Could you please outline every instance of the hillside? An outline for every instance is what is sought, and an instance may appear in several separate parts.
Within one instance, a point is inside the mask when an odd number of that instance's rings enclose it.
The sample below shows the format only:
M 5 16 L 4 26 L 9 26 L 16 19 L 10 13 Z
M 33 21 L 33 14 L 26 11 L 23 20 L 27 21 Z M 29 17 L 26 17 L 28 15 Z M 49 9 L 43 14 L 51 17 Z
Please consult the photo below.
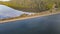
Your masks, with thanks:
M 55 3 L 57 7 L 60 7 L 60 0 L 13 0 L 6 2 L 1 2 L 0 0 L 0 4 L 3 4 L 11 7 L 15 9 L 26 11 L 33 12 L 38 12 L 45 11 L 51 9 L 52 9 L 52 8 Z

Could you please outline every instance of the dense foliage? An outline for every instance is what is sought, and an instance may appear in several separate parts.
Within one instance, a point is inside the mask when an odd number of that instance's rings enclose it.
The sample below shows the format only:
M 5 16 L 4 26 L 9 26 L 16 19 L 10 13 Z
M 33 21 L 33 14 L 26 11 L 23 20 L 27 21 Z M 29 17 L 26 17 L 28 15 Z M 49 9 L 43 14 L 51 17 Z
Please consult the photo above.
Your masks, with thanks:
M 34 12 L 39 12 L 47 10 L 52 9 L 52 8 L 55 3 L 57 7 L 60 7 L 60 0 L 12 0 L 8 2 L 0 2 L 0 4 L 3 4 L 11 7 L 15 9 L 27 11 Z

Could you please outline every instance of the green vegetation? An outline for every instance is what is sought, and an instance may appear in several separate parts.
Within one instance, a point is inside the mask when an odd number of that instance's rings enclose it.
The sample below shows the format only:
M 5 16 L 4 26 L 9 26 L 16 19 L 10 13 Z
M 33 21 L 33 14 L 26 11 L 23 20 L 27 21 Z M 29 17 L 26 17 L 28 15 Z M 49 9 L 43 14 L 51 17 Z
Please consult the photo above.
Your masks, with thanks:
M 23 14 L 19 17 L 26 17 L 30 15 L 24 13 L 25 14 Z
M 26 11 L 33 12 L 40 12 L 52 9 L 52 8 L 55 3 L 57 7 L 60 7 L 60 0 L 12 0 L 8 2 L 1 2 L 0 0 L 0 4 L 2 4 L 6 5 L 15 9 Z

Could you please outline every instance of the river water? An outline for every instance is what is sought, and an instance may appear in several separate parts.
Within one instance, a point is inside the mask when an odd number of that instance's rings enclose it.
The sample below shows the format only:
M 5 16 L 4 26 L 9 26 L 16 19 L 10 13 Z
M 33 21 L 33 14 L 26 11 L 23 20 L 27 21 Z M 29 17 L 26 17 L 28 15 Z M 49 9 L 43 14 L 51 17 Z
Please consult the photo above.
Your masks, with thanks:
M 4 19 L 9 18 L 20 16 L 25 13 L 26 14 L 31 15 L 29 14 L 33 14 L 29 12 L 25 12 L 17 10 L 16 10 L 10 7 L 4 5 L 0 5 L 0 19 Z
M 0 34 L 60 34 L 60 14 L 57 14 L 48 16 L 33 18 L 32 19 L 20 20 L 11 22 L 3 23 L 5 24 L 0 24 Z

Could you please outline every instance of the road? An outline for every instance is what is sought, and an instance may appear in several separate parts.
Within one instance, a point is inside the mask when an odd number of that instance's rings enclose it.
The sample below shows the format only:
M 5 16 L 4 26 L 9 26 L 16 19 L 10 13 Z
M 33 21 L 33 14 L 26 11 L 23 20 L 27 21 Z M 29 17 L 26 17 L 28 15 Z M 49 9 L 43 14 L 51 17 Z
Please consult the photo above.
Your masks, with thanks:
M 30 19 L 20 20 L 9 22 L 4 23 L 2 24 L 1 22 L 0 27 L 0 34 L 60 34 L 60 14 L 57 14 L 48 16 L 40 17 L 32 18 Z

